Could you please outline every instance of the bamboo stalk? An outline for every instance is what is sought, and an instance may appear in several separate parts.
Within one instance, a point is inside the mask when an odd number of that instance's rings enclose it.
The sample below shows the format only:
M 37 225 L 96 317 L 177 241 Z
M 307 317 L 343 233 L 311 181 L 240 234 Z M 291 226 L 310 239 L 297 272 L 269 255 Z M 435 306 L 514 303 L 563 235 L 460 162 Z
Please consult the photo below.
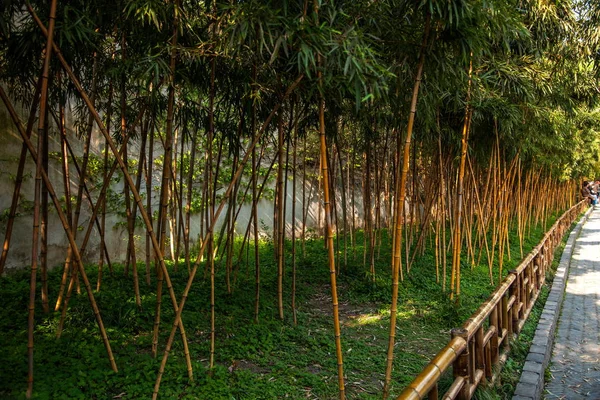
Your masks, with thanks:
M 278 282 L 277 286 L 279 319 L 284 320 L 283 299 L 283 230 L 285 229 L 283 208 L 284 196 L 283 183 L 284 145 L 283 112 L 281 109 L 280 111 L 278 122 L 278 157 L 277 180 L 277 200 L 275 203 L 276 224 L 277 228 L 275 232 L 276 245 L 277 249 L 276 255 L 277 257 L 277 276 Z
M 396 329 L 398 291 L 399 279 L 403 279 L 403 274 L 400 265 L 401 250 L 404 201 L 406 194 L 406 183 L 409 165 L 411 137 L 415 119 L 417 102 L 425 59 L 425 50 L 428 41 L 430 26 L 430 14 L 427 14 L 425 24 L 423 36 L 413 90 L 411 104 L 403 153 L 402 171 L 397 171 L 396 193 L 395 228 L 395 235 L 393 248 L 392 269 L 392 301 L 390 309 L 390 325 L 387 355 L 386 374 L 383 392 L 383 398 L 386 399 L 389 395 L 393 365 L 394 349 Z M 399 158 L 401 140 L 397 139 L 397 153 Z M 398 170 L 400 167 L 400 163 L 398 163 Z
M 84 282 L 87 293 L 106 349 L 112 369 L 116 372 L 118 371 L 102 319 L 94 297 L 93 292 L 83 266 L 78 248 L 73 235 L 69 224 L 62 210 L 61 205 L 50 181 L 46 173 L 42 168 L 41 176 L 48 189 L 49 193 L 73 251 L 74 258 Z M 37 162 L 37 153 L 29 138 L 26 137 L 25 132 L 21 124 L 18 116 L 2 87 L 0 85 L 0 95 L 21 135 L 28 148 L 28 150 L 34 160 Z
M 338 135 L 335 135 L 334 138 L 335 144 L 338 150 L 337 155 L 339 165 L 341 186 L 340 192 L 342 201 L 342 212 L 343 228 L 342 232 L 343 236 L 343 244 L 344 248 L 343 257 L 343 264 L 344 268 L 347 268 L 347 211 L 346 182 L 344 178 L 344 171 L 342 159 L 342 150 L 339 143 Z M 343 132 L 343 129 L 339 130 Z M 295 159 L 294 161 L 294 167 L 295 165 Z
M 41 184 L 40 214 L 41 212 L 40 231 L 41 247 L 40 258 L 41 276 L 42 284 L 41 293 L 42 305 L 44 313 L 49 313 L 48 296 L 48 279 L 47 275 L 48 251 L 48 192 L 46 186 Z M 48 149 L 48 120 L 45 118 L 44 134 L 42 138 L 42 146 L 41 153 L 39 152 L 43 169 L 47 175 L 49 170 Z
M 207 166 L 209 186 L 207 188 L 208 192 L 207 201 L 207 224 L 211 227 L 215 225 L 218 218 L 215 214 L 215 210 L 214 205 L 216 189 L 216 181 L 218 177 L 218 170 L 215 174 L 215 182 L 213 185 L 211 176 L 213 166 L 212 147 L 214 136 L 214 109 L 216 58 L 212 57 L 210 64 L 211 68 L 210 84 L 208 118 L 208 137 Z M 213 248 L 214 244 L 213 229 L 208 229 L 206 238 L 202 244 L 208 243 L 208 263 L 210 267 L 210 342 L 209 369 L 213 369 L 214 365 L 216 337 L 215 316 L 215 277 L 214 254 Z M 216 7 L 216 3 L 212 1 L 213 13 L 217 14 L 213 7 Z M 213 22 L 213 35 L 215 34 L 216 22 Z M 157 389 L 154 395 L 157 395 Z M 210 192 L 212 188 L 212 196 Z M 166 352 L 164 358 L 166 358 Z
M 53 43 L 53 48 L 55 53 L 61 64 L 92 114 L 96 123 L 109 145 L 115 157 L 116 161 L 123 172 L 126 181 L 132 191 L 134 198 L 146 225 L 146 227 L 150 234 L 155 252 L 158 256 L 161 268 L 165 275 L 170 295 L 175 308 L 177 303 L 175 297 L 168 272 L 164 263 L 164 259 L 159 249 L 158 243 L 147 214 L 143 206 L 139 195 L 123 161 L 119 154 L 98 113 L 78 80 L 62 55 L 56 43 Z M 188 368 L 188 374 L 191 369 L 191 361 L 189 357 L 189 350 L 187 350 L 187 341 L 183 324 L 179 321 L 179 325 L 184 345 L 184 351 Z M 44 34 L 47 35 L 47 31 L 28 2 L 26 2 L 28 10 Z
M 341 400 L 345 399 L 345 389 L 342 348 L 338 304 L 335 261 L 333 234 L 333 230 L 330 205 L 327 151 L 327 147 L 325 135 L 325 122 L 324 118 L 325 108 L 325 101 L 321 93 L 319 101 L 319 123 L 320 151 L 322 171 L 325 220 L 325 227 L 327 234 L 327 246 L 333 311 L 334 325 L 334 335 L 336 347 L 336 354 L 338 370 L 338 383 L 339 397 Z M 320 85 L 322 85 L 322 80 L 321 71 L 319 70 L 317 78 Z M 319 64 L 323 65 L 322 57 L 319 54 Z M 315 4 L 315 12 L 318 12 L 317 6 Z
M 292 191 L 292 213 L 291 230 L 292 250 L 291 248 L 292 256 L 292 284 L 291 303 L 294 325 L 297 325 L 296 295 L 296 205 L 297 201 L 296 197 L 297 193 L 296 171 L 297 161 L 297 150 L 298 128 L 298 119 L 296 119 L 296 123 L 294 125 L 294 140 L 292 160 L 292 180 L 293 184 Z
M 469 124 L 472 112 L 470 104 L 471 94 L 472 78 L 473 62 L 471 54 L 468 76 L 469 76 L 466 100 L 466 107 L 462 131 L 461 144 L 461 150 L 460 165 L 458 175 L 458 182 L 457 199 L 455 211 L 455 223 L 453 247 L 453 257 L 451 281 L 451 287 L 453 290 L 450 295 L 451 300 L 455 295 L 458 302 L 460 297 L 460 288 L 461 270 L 460 266 L 461 248 L 462 214 L 465 166 L 468 142 Z
M 44 150 L 43 144 L 48 133 L 46 124 L 48 96 L 48 88 L 50 61 L 52 53 L 52 41 L 54 33 L 55 21 L 57 4 L 57 0 L 52 0 L 50 8 L 48 31 L 48 37 L 46 42 L 44 62 L 41 81 L 40 102 L 40 112 L 38 124 L 37 152 L 39 156 L 35 159 L 36 163 L 32 241 L 31 273 L 30 282 L 30 292 L 28 312 L 28 342 L 27 346 L 28 352 L 28 386 L 26 394 L 26 398 L 31 398 L 33 391 L 34 369 L 34 320 L 37 266 L 38 260 L 38 237 L 40 226 L 40 200 L 42 184 L 43 164 L 43 158 L 41 154 Z M 24 140 L 28 138 L 23 135 Z
M 148 154 L 146 165 L 146 208 L 148 216 L 148 221 L 151 227 L 153 223 L 152 218 L 152 186 L 154 158 L 153 156 L 154 148 L 154 132 L 155 126 L 154 113 L 151 111 L 150 136 Z M 146 282 L 149 287 L 151 284 L 150 269 L 152 240 L 150 232 L 146 231 Z M 158 258 L 158 254 L 154 251 L 154 258 Z M 106 153 L 108 153 L 108 143 L 105 148 Z
M 224 207 L 236 181 L 241 175 L 254 147 L 281 106 L 280 101 L 273 109 L 250 145 L 240 163 L 233 180 L 229 185 L 223 196 L 220 204 L 214 215 L 213 221 L 207 227 L 207 231 L 201 243 L 197 258 L 190 274 L 175 316 L 172 328 L 159 369 L 153 392 L 153 400 L 157 398 L 162 377 L 172 346 L 176 329 L 180 321 L 182 312 L 188 295 L 204 253 L 207 248 L 207 240 L 212 234 L 216 220 Z M 283 101 L 294 91 L 304 77 L 304 75 L 299 75 L 297 79 L 289 86 L 282 100 Z
M 189 273 L 191 268 L 190 259 L 190 248 L 189 244 L 190 240 L 191 214 L 190 208 L 192 201 L 194 168 L 196 159 L 197 147 L 196 139 L 198 131 L 198 119 L 195 122 L 195 128 L 191 138 L 191 148 L 190 161 L 188 175 L 188 182 L 185 212 L 185 221 L 186 219 L 184 234 L 185 255 L 185 259 L 188 272 Z
M 258 323 L 260 304 L 260 263 L 259 246 L 258 223 L 257 203 L 258 199 L 257 194 L 257 181 L 258 179 L 256 157 L 256 150 L 254 146 L 251 151 L 252 159 L 252 218 L 251 218 L 253 227 L 254 245 L 255 277 L 255 296 L 254 319 L 255 323 Z M 256 140 L 256 105 L 253 103 L 252 126 L 252 130 L 253 140 Z M 254 80 L 256 80 L 256 67 L 254 66 Z
M 307 210 L 307 202 L 306 189 L 307 183 L 306 160 L 306 149 L 307 135 L 305 135 L 303 139 L 302 167 L 302 194 L 301 227 L 301 232 L 300 239 L 303 259 L 306 257 L 305 242 L 306 220 L 307 212 L 304 211 Z M 312 185 L 311 187 L 311 193 L 312 191 Z
M 106 126 L 107 132 L 110 132 L 110 128 L 112 112 L 113 84 L 111 81 L 109 87 L 109 94 L 106 115 Z M 105 138 L 104 150 L 103 169 L 103 182 L 107 183 L 108 165 L 108 143 Z M 100 198 L 99 198 L 96 204 L 101 204 L 101 226 L 102 232 L 105 232 L 106 224 L 106 201 Z M 98 273 L 97 286 L 96 290 L 99 291 L 101 286 L 104 260 L 103 253 L 101 253 L 98 269 Z M 103 233 L 100 238 L 102 247 L 105 247 L 105 237 Z

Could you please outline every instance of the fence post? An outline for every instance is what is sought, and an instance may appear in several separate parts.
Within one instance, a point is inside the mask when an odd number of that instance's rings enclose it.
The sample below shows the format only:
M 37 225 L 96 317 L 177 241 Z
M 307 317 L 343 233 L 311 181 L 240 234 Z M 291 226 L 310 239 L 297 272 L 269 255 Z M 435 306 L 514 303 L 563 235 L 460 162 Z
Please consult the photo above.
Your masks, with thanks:
M 512 332 L 512 319 L 510 316 L 508 305 L 509 298 L 511 297 L 509 290 L 508 294 L 503 296 L 502 301 L 502 326 L 503 330 L 502 331 L 503 345 L 504 349 L 508 350 L 509 346 L 509 342 L 508 338 Z
M 462 337 L 467 344 L 464 350 L 453 363 L 453 374 L 454 378 L 461 377 L 464 379 L 464 384 L 458 396 L 458 400 L 468 400 L 470 391 L 470 378 L 471 374 L 469 370 L 473 367 L 470 364 L 470 346 L 468 338 L 468 331 L 462 328 L 456 328 L 451 331 L 452 338 L 457 337 Z
M 522 292 L 522 277 L 518 274 L 516 270 L 511 270 L 510 273 L 514 275 L 515 279 L 510 291 L 511 293 L 511 297 L 514 296 L 515 300 L 512 306 L 510 311 L 511 325 L 511 329 L 509 333 L 512 334 L 518 334 L 519 330 L 519 324 L 520 313 L 522 306 L 522 300 L 521 296 Z M 509 335 L 509 340 L 512 335 Z
M 499 320 L 499 309 L 501 314 L 502 302 L 499 302 L 494 308 L 491 313 L 489 323 L 490 327 L 495 327 L 495 331 L 490 340 L 490 346 L 491 354 L 490 361 L 490 366 L 496 365 L 499 360 L 499 352 L 498 339 L 502 332 L 502 327 Z
M 536 257 L 537 262 L 539 267 L 538 266 L 539 283 L 538 281 L 539 287 L 540 291 L 545 281 L 546 274 L 546 270 L 541 264 L 538 258 Z
M 486 368 L 486 364 L 489 364 L 489 357 L 486 357 L 487 347 L 484 343 L 484 328 L 482 324 L 477 330 L 474 337 L 475 341 L 475 370 L 482 370 L 485 374 Z M 483 375 L 486 376 L 486 374 Z

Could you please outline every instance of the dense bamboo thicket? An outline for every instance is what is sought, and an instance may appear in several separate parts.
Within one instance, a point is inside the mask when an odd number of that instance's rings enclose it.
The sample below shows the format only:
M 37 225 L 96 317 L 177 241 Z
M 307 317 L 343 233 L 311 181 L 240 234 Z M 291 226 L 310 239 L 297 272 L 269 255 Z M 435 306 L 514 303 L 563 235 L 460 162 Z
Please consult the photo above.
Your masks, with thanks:
M 93 294 L 102 290 L 102 274 L 116 261 L 123 261 L 137 306 L 141 307 L 140 286 L 157 280 L 152 353 L 156 358 L 164 350 L 153 393 L 156 399 L 175 339 L 181 340 L 189 380 L 194 379 L 186 329 L 182 320 L 190 288 L 199 279 L 211 282 L 209 368 L 213 368 L 218 347 L 215 322 L 217 285 L 233 292 L 243 263 L 254 274 L 255 298 L 248 310 L 260 324 L 262 290 L 258 241 L 272 240 L 278 280 L 277 298 L 279 319 L 296 323 L 296 259 L 303 256 L 306 235 L 322 236 L 330 277 L 340 399 L 345 397 L 343 331 L 339 325 L 336 280 L 350 260 L 361 259 L 369 278 L 390 277 L 392 297 L 384 397 L 388 396 L 393 374 L 398 288 L 426 249 L 434 250 L 436 279 L 443 294 L 459 305 L 461 297 L 461 270 L 487 263 L 490 286 L 501 280 L 510 248 L 521 248 L 529 231 L 578 201 L 579 181 L 600 175 L 599 153 L 598 72 L 600 8 L 591 1 L 476 0 L 376 1 L 144 1 L 17 0 L 4 2 L 0 9 L 0 96 L 23 143 L 15 170 L 11 206 L 3 211 L 4 237 L 0 276 L 10 256 L 11 242 L 31 239 L 12 237 L 24 185 L 33 185 L 31 256 L 27 397 L 34 393 L 34 321 L 36 297 L 41 296 L 44 311 L 62 313 L 57 334 L 60 338 L 71 297 L 86 291 L 113 370 L 118 368 Z M 47 287 L 49 213 L 59 215 L 66 242 L 60 287 Z M 126 250 L 115 256 L 107 244 L 112 231 L 106 215 L 116 215 L 126 232 Z M 175 316 L 167 343 L 160 342 L 163 294 L 167 296 Z M 174 260 L 174 269 L 186 268 L 190 276 L 185 287 L 173 287 L 165 260 Z M 99 259 L 83 259 L 92 234 L 100 236 Z M 390 231 L 392 254 L 381 255 L 384 230 Z M 385 255 L 392 259 L 390 269 L 376 270 L 374 261 Z M 87 276 L 85 263 L 99 263 L 95 283 Z M 364 231 L 364 254 L 355 253 L 358 230 Z M 24 181 L 26 163 L 35 163 L 34 180 Z M 288 294 L 284 280 L 290 264 L 294 281 Z M 62 178 L 50 180 L 49 167 L 54 162 Z M 59 153 L 51 152 L 48 137 L 61 144 Z M 59 293 L 57 303 L 48 305 L 48 291 Z M 510 241 L 509 231 L 517 229 L 519 242 Z M 217 280 L 216 270 L 225 270 L 223 282 Z M 291 255 L 283 244 L 292 240 Z M 97 153 L 90 143 L 102 142 Z M 268 213 L 258 205 L 271 203 Z

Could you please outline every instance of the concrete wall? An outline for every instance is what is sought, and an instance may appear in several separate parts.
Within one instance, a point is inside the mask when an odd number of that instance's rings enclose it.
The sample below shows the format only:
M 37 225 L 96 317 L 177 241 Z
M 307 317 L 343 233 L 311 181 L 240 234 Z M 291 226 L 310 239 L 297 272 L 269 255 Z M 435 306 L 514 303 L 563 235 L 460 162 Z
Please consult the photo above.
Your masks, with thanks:
M 0 237 L 3 241 L 6 230 L 6 219 L 12 198 L 16 173 L 22 144 L 20 136 L 3 104 L 0 104 L 0 188 Z M 10 250 L 6 266 L 6 270 L 24 268 L 31 264 L 32 219 L 31 207 L 33 200 L 35 165 L 28 154 L 25 178 L 22 186 L 19 213 L 14 225 Z M 64 260 L 68 244 L 62 225 L 53 206 L 51 206 L 49 219 L 48 262 L 49 266 L 60 265 Z M 123 220 L 115 214 L 107 214 L 107 225 L 106 240 L 112 262 L 124 260 L 127 248 L 127 233 L 122 224 Z M 268 236 L 273 223 L 273 203 L 268 200 L 261 200 L 258 206 L 261 233 Z M 62 172 L 59 157 L 51 157 L 49 175 L 58 197 L 64 196 Z M 309 205 L 307 223 L 307 229 L 316 230 L 319 210 L 317 188 L 313 187 L 312 198 L 308 199 Z M 100 255 L 100 238 L 95 228 L 83 257 L 85 262 L 96 262 Z M 244 234 L 251 214 L 251 204 L 244 204 L 237 219 L 236 230 L 238 234 Z M 85 200 L 80 219 L 79 244 L 89 221 L 90 215 L 89 204 Z M 100 158 L 104 145 L 104 140 L 98 132 L 94 132 L 91 145 L 91 152 Z M 292 182 L 290 178 L 287 183 L 288 206 L 286 212 L 286 221 L 290 235 L 292 216 Z M 51 123 L 50 144 L 50 153 L 60 154 L 60 145 L 56 127 Z M 138 259 L 143 260 L 145 248 L 144 229 L 137 228 L 135 234 L 142 238 L 136 244 Z M 68 130 L 71 145 L 78 156 L 82 154 L 83 144 L 76 136 L 72 130 Z M 195 244 L 199 235 L 200 215 L 193 215 L 190 237 Z M 302 189 L 298 183 L 297 194 L 296 218 L 299 226 L 302 219 Z M 71 165 L 72 196 L 76 196 L 77 178 L 75 168 Z M 123 179 L 112 184 L 112 189 L 119 194 L 123 191 Z M 355 190 L 356 205 L 362 204 L 359 186 Z M 153 187 L 160 186 L 160 172 L 155 172 Z M 358 206 L 355 211 L 358 222 L 362 219 L 362 206 Z M 131 146 L 130 156 L 140 154 L 135 144 Z M 156 210 L 158 203 L 158 193 L 153 193 L 153 203 Z M 23 123 L 26 123 L 27 110 L 20 109 Z M 341 218 L 341 198 L 338 202 L 339 218 Z M 219 221 L 219 226 L 226 214 L 225 208 Z M 158 144 L 155 148 L 155 158 L 160 152 Z M 311 191 L 309 185 L 306 189 L 307 196 Z M 68 115 L 67 126 L 72 126 Z M 38 140 L 34 134 L 34 143 Z M 98 189 L 92 195 L 97 196 Z

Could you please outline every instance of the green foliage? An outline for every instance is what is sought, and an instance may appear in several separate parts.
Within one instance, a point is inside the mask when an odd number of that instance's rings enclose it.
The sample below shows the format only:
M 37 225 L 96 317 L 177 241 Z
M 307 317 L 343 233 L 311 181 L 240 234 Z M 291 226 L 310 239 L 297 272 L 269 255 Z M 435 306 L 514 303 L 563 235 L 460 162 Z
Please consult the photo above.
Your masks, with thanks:
M 180 339 L 176 339 L 161 387 L 161 396 L 200 399 L 312 397 L 330 399 L 337 398 L 335 346 L 333 339 L 327 258 L 321 238 L 305 241 L 306 254 L 297 254 L 297 326 L 292 323 L 290 306 L 291 280 L 291 242 L 285 243 L 285 321 L 278 320 L 276 267 L 272 242 L 261 243 L 261 298 L 259 322 L 254 324 L 253 245 L 248 258 L 234 263 L 233 292 L 228 295 L 224 281 L 224 268 L 218 266 L 216 280 L 216 367 L 207 371 L 210 331 L 210 281 L 200 271 L 190 293 L 183 316 L 195 370 L 195 382 L 188 382 Z M 38 296 L 35 320 L 35 398 L 119 398 L 130 399 L 150 396 L 160 361 L 151 357 L 152 331 L 156 298 L 154 276 L 150 287 L 140 282 L 142 308 L 136 307 L 131 278 L 122 273 L 123 266 L 116 263 L 113 275 L 105 271 L 101 291 L 95 294 L 120 370 L 119 374 L 111 372 L 86 294 L 72 297 L 62 338 L 54 338 L 60 313 L 43 314 Z M 400 286 L 397 336 L 401 344 L 396 351 L 393 393 L 399 393 L 448 340 L 450 329 L 461 325 L 492 292 L 485 261 L 472 269 L 463 265 L 463 291 L 459 305 L 450 301 L 435 278 L 433 254 L 427 252 L 418 258 Z M 389 236 L 382 230 L 383 246 L 376 262 L 376 280 L 367 274 L 362 263 L 361 245 L 357 245 L 357 259 L 349 258 L 347 266 L 339 262 L 339 296 L 345 368 L 349 398 L 379 398 L 383 379 L 389 326 L 390 278 L 386 272 L 389 267 Z M 1 351 L 5 362 L 0 363 L 0 398 L 23 398 L 26 381 L 26 335 L 29 282 L 27 271 L 0 277 L 0 294 L 5 304 L 0 312 Z M 169 299 L 163 295 L 159 350 L 165 343 L 174 315 Z M 176 293 L 184 286 L 188 275 L 184 268 L 174 273 L 172 261 L 167 263 Z M 62 271 L 58 268 L 49 273 L 50 303 L 55 302 Z M 535 228 L 525 246 L 530 250 L 542 236 L 542 228 Z M 88 276 L 95 282 L 97 266 L 87 266 Z M 512 266 L 518 263 L 517 246 L 513 246 Z M 357 232 L 356 243 L 362 244 L 362 232 Z M 234 253 L 238 253 L 241 242 L 236 239 Z M 515 244 L 518 240 L 514 231 L 509 239 Z M 448 385 L 449 378 L 445 376 L 441 386 Z

